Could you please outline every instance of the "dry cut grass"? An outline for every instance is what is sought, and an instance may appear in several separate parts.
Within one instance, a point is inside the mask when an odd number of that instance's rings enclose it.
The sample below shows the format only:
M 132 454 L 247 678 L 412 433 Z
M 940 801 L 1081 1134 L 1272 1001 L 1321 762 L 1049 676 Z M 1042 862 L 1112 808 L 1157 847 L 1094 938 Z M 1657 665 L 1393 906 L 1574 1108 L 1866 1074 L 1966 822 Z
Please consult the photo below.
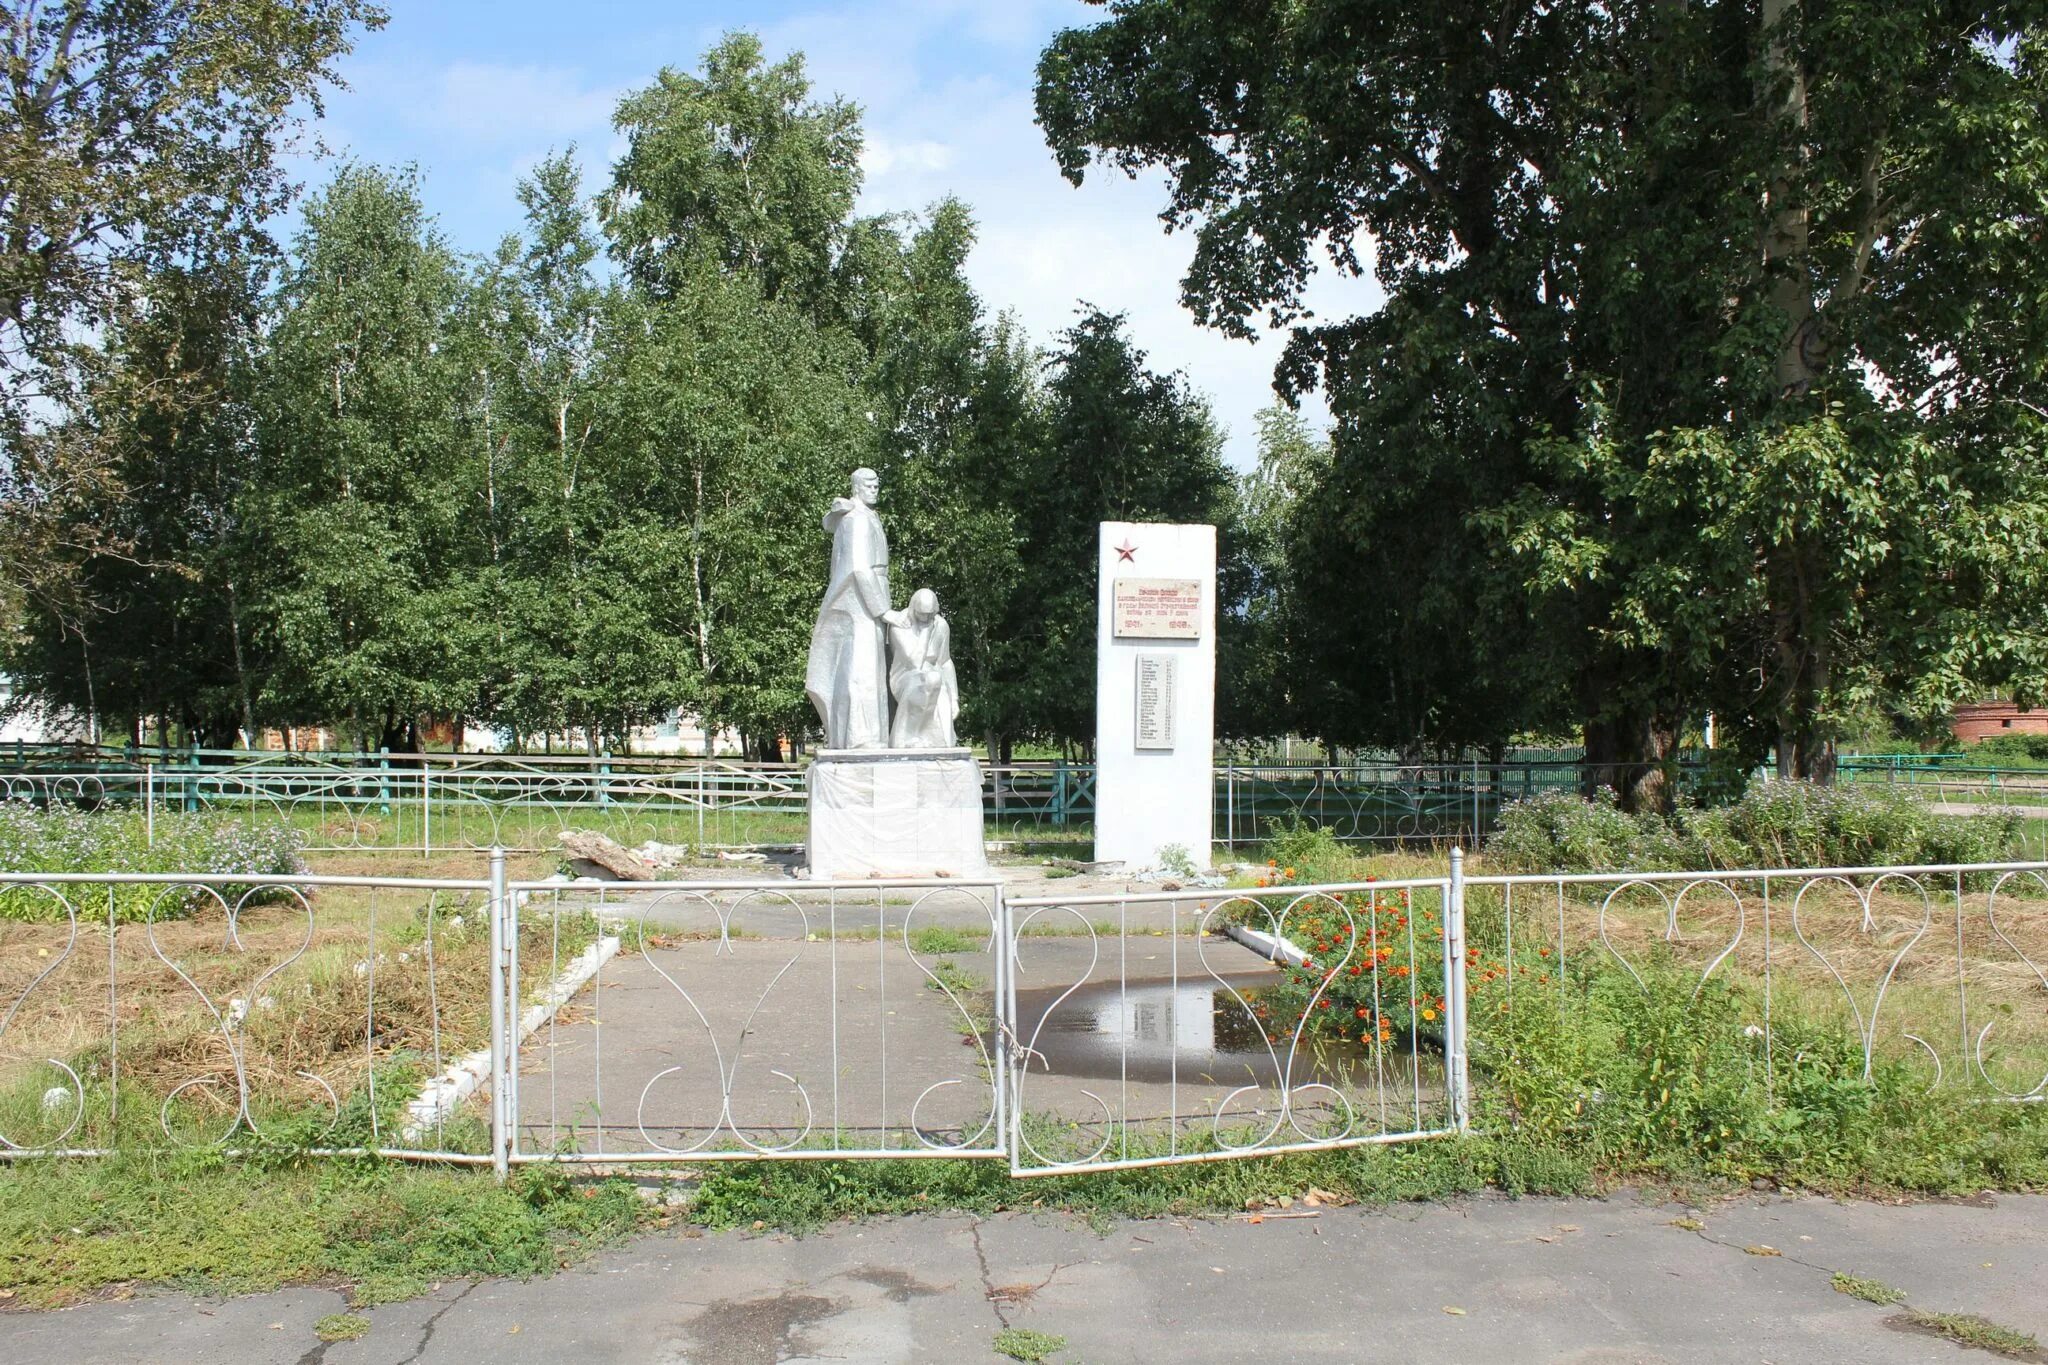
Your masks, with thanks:
M 326 887 L 281 893 L 236 909 L 210 904 L 188 919 L 120 926 L 111 936 L 105 922 L 0 925 L 0 1135 L 26 1147 L 55 1139 L 79 1112 L 67 1065 L 87 1092 L 85 1118 L 66 1145 L 102 1145 L 150 1130 L 173 1095 L 172 1129 L 181 1139 L 222 1132 L 236 1110 L 238 1061 L 258 1114 L 331 1107 L 363 1087 L 373 1072 L 396 1066 L 423 1074 L 488 1041 L 488 924 L 480 913 L 482 893 L 398 888 Z M 401 870 L 387 853 L 324 859 L 316 871 L 342 875 L 461 877 L 474 875 L 464 857 L 413 859 Z M 537 949 L 545 948 L 553 927 L 537 920 L 523 927 Z M 546 861 L 530 858 L 515 875 L 540 875 Z

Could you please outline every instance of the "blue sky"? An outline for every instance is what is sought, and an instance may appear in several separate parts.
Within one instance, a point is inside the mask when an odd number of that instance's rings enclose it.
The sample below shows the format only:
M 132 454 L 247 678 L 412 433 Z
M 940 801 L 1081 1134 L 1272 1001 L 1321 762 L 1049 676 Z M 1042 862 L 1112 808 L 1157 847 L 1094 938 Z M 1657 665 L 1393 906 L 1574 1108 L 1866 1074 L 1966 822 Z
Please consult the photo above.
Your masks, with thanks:
M 1156 367 L 1183 370 L 1229 429 L 1232 462 L 1247 466 L 1253 458 L 1253 413 L 1271 402 L 1270 379 L 1279 339 L 1246 344 L 1196 327 L 1178 304 L 1178 283 L 1192 243 L 1161 231 L 1162 181 L 1095 172 L 1078 191 L 1059 177 L 1032 118 L 1031 89 L 1037 53 L 1056 30 L 1100 21 L 1102 10 L 1071 0 L 851 0 L 808 4 L 617 0 L 568 5 L 519 0 L 387 0 L 389 25 L 363 38 L 339 69 L 351 88 L 331 94 L 319 137 L 333 152 L 390 165 L 417 163 L 429 206 L 456 248 L 481 253 L 519 222 L 513 186 L 547 152 L 576 143 L 590 188 L 602 185 L 620 148 L 609 117 L 619 94 L 647 82 L 664 65 L 693 69 L 704 49 L 730 28 L 759 33 L 773 58 L 801 49 L 818 94 L 842 94 L 863 106 L 868 140 L 861 211 L 919 210 L 949 192 L 973 206 L 982 231 L 968 271 L 990 312 L 1013 309 L 1042 343 L 1070 321 L 1078 298 L 1130 315 L 1132 333 Z M 1327 277 L 1310 292 L 1319 312 L 1369 310 L 1379 297 L 1371 282 Z M 326 171 L 308 166 L 304 177 L 316 184 Z

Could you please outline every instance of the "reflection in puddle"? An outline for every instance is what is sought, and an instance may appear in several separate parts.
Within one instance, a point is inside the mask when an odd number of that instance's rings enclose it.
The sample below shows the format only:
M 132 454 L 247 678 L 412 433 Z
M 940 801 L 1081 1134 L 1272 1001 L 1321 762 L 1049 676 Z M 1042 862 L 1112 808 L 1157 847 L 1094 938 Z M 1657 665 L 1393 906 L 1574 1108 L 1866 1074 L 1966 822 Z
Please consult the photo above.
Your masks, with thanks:
M 1061 999 L 1062 987 L 1017 992 L 1019 1034 L 1044 1057 L 1031 1062 L 1031 1071 L 1081 1078 L 1120 1078 L 1148 1082 L 1209 1080 L 1237 1085 L 1275 1085 L 1289 1061 L 1288 1039 L 1269 1045 L 1253 1013 L 1263 992 L 1277 983 L 1277 973 L 1265 971 L 1201 979 L 1112 981 L 1085 985 Z M 1305 1038 L 1293 1063 L 1290 1083 L 1349 1081 L 1372 1069 L 1372 1060 L 1356 1047 Z

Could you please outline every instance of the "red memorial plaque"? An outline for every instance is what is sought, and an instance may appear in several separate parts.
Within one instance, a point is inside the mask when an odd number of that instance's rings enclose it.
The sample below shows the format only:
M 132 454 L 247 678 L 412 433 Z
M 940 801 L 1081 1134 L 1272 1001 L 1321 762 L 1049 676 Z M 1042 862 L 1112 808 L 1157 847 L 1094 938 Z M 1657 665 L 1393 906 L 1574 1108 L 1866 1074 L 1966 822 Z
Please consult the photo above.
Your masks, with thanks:
M 1201 580 L 1119 577 L 1114 580 L 1113 617 L 1116 638 L 1157 639 L 1199 639 L 1201 634 L 1202 590 Z

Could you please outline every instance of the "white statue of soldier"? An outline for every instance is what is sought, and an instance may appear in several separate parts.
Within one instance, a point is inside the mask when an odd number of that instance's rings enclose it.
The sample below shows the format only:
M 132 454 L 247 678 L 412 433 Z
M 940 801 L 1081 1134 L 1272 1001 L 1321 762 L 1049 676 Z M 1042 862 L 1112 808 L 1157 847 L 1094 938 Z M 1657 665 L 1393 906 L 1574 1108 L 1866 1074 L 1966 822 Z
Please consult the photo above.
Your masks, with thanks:
M 906 609 L 885 614 L 891 658 L 889 682 L 895 706 L 890 742 L 894 748 L 952 748 L 956 743 L 954 722 L 959 710 L 957 675 L 950 657 L 949 623 L 938 612 L 937 598 L 929 588 L 914 592 Z
M 827 749 L 885 748 L 890 742 L 890 684 L 883 622 L 890 609 L 887 539 L 874 508 L 879 492 L 879 478 L 873 470 L 861 467 L 851 475 L 851 497 L 834 499 L 822 522 L 833 540 L 828 585 L 812 636 L 806 672 L 806 690 L 824 725 Z

